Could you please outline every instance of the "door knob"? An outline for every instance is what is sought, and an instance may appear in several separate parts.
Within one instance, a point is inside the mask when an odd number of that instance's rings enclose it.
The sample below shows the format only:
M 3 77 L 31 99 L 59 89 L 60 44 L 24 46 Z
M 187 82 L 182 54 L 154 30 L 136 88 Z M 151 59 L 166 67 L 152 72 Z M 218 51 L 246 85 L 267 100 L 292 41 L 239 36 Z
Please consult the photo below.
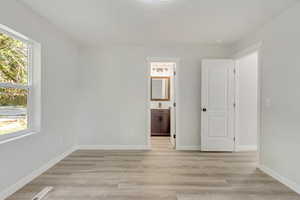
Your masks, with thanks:
M 205 108 L 203 108 L 202 111 L 205 112 L 208 110 Z

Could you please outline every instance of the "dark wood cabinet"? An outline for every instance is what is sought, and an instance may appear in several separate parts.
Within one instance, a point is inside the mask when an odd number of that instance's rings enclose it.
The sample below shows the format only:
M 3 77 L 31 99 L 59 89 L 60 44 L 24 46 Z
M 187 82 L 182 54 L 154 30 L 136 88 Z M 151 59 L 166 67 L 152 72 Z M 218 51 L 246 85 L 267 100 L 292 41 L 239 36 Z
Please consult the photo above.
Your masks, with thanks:
M 152 109 L 151 112 L 151 135 L 154 136 L 170 136 L 170 110 L 166 109 Z

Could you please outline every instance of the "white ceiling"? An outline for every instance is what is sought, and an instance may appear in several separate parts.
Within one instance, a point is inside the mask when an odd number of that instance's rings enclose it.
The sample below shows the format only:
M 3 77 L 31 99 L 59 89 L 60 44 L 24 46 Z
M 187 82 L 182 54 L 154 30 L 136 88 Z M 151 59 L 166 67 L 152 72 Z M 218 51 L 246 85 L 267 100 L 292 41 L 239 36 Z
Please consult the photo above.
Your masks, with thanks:
M 18 0 L 22 1 L 39 14 L 45 17 L 54 24 L 61 28 L 75 39 L 83 44 L 96 46 L 107 43 L 114 44 L 213 44 L 219 43 L 228 44 L 235 42 L 245 35 L 259 28 L 276 16 L 295 3 L 300 1 L 296 0 Z

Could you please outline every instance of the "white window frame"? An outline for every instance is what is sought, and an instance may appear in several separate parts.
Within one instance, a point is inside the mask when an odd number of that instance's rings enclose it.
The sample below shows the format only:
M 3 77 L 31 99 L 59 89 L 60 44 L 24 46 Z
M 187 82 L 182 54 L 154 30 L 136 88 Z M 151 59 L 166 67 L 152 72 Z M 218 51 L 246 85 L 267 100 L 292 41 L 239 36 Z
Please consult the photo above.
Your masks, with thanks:
M 13 38 L 21 41 L 27 44 L 29 48 L 28 59 L 28 81 L 27 85 L 16 84 L 10 83 L 0 83 L 0 88 L 11 88 L 24 89 L 28 90 L 27 101 L 27 120 L 28 127 L 27 129 L 2 135 L 0 135 L 0 144 L 30 135 L 40 132 L 41 125 L 41 45 L 37 42 L 19 33 L 4 25 L 0 24 L 0 32 L 9 36 Z

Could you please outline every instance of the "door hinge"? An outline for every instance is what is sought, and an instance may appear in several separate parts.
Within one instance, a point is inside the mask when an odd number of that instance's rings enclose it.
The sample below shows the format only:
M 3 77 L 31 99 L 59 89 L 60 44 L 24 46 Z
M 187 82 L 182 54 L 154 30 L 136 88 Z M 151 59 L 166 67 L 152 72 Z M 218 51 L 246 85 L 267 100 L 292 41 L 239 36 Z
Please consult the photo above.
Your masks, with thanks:
M 173 105 L 175 108 L 177 106 L 176 102 L 174 102 Z
M 176 139 L 176 134 L 175 135 L 174 133 L 173 138 Z

